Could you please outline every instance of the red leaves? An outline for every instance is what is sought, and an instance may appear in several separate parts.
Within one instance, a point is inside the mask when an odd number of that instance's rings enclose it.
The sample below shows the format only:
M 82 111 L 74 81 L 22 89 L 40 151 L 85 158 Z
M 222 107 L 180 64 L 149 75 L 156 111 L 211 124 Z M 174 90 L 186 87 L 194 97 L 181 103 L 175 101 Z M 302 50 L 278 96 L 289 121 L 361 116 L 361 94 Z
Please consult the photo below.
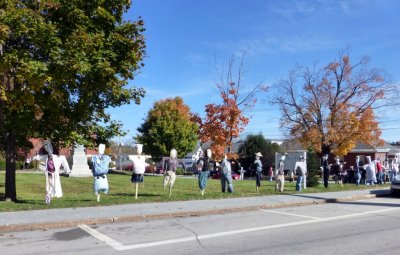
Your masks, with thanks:
M 221 105 L 209 104 L 205 106 L 206 118 L 200 129 L 200 137 L 203 142 L 211 140 L 212 144 L 211 148 L 214 154 L 217 158 L 221 158 L 226 150 L 232 146 L 232 139 L 238 137 L 250 120 L 243 115 L 242 111 L 237 104 L 237 90 L 232 88 L 228 90 L 229 94 L 220 93 L 221 98 L 223 99 L 223 103 Z

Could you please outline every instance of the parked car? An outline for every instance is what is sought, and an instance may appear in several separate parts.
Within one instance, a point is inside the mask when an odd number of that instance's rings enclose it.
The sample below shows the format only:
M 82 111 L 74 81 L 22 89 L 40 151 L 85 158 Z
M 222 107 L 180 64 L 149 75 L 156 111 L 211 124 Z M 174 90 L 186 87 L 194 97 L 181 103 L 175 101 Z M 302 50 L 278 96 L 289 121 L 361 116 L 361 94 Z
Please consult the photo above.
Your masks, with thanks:
M 163 174 L 164 172 L 164 170 L 161 164 L 157 165 L 156 173 L 159 174 Z
M 233 171 L 232 172 L 232 179 L 235 180 L 239 180 L 240 178 L 240 174 L 238 174 Z
M 400 192 L 400 174 L 397 174 L 396 177 L 391 180 L 390 191 L 391 189 L 391 194 L 394 195 L 398 195 Z
M 133 161 L 129 159 L 129 156 L 124 154 L 119 154 L 121 155 L 117 155 L 117 157 L 115 161 L 116 166 L 116 170 L 127 170 L 132 171 L 133 169 Z

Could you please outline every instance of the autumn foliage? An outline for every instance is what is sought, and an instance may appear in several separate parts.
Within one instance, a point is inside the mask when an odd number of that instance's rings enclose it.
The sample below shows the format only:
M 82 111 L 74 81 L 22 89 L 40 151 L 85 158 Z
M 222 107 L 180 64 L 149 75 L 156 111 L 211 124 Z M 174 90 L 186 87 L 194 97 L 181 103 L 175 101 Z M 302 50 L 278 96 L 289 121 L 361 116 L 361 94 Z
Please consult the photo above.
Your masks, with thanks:
M 376 107 L 384 105 L 387 98 L 385 93 L 389 93 L 392 89 L 391 84 L 386 82 L 380 71 L 367 68 L 368 59 L 362 59 L 359 63 L 352 64 L 348 55 L 340 55 L 340 61 L 335 61 L 318 71 L 314 69 L 302 68 L 290 73 L 289 78 L 280 82 L 281 95 L 276 101 L 280 106 L 282 111 L 281 126 L 288 131 L 291 136 L 301 142 L 304 146 L 313 148 L 316 152 L 325 154 L 332 152 L 337 155 L 344 155 L 354 148 L 357 142 L 361 142 L 373 145 L 381 144 L 380 136 L 381 132 L 374 111 Z
M 208 104 L 205 106 L 206 116 L 204 123 L 201 123 L 200 127 L 200 137 L 202 142 L 212 141 L 211 148 L 215 157 L 219 159 L 223 157 L 224 152 L 230 153 L 229 157 L 233 158 L 237 157 L 231 151 L 233 139 L 238 137 L 241 132 L 243 132 L 244 128 L 249 122 L 249 118 L 244 116 L 243 112 L 239 107 L 235 98 L 237 91 L 234 87 L 235 83 L 230 83 L 228 92 L 223 91 L 220 93 L 223 103 L 219 105 L 215 104 Z
M 219 95 L 222 100 L 220 104 L 211 103 L 205 106 L 206 117 L 203 121 L 196 115 L 196 120 L 199 124 L 199 136 L 202 142 L 206 142 L 211 141 L 211 148 L 215 159 L 223 159 L 224 152 L 228 154 L 228 158 L 233 159 L 237 159 L 238 155 L 232 152 L 233 140 L 238 137 L 243 132 L 245 127 L 249 122 L 250 118 L 245 115 L 245 110 L 251 110 L 254 106 L 257 100 L 255 96 L 257 92 L 267 91 L 267 87 L 260 83 L 245 93 L 242 84 L 242 73 L 245 51 L 240 59 L 235 82 L 233 72 L 235 60 L 232 56 L 228 62 L 228 67 L 226 73 L 222 70 L 218 71 L 220 80 L 216 85 Z

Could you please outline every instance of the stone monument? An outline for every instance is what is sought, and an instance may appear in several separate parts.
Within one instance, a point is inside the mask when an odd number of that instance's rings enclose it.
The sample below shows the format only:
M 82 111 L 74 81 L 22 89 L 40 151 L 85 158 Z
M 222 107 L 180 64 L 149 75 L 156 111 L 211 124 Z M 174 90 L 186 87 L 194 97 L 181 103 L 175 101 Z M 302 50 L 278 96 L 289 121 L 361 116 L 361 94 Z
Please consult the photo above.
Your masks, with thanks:
M 73 177 L 89 177 L 93 176 L 92 172 L 89 168 L 87 157 L 85 152 L 84 149 L 83 145 L 76 144 L 74 147 L 73 162 L 71 171 L 70 176 Z

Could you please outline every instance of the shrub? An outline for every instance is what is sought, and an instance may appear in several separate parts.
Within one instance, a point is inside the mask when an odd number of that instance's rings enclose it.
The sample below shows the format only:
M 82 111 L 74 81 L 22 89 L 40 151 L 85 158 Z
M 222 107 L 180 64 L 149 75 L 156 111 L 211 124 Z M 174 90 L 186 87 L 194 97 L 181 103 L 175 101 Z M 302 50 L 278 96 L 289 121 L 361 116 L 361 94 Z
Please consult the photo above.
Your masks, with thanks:
M 307 187 L 314 187 L 318 186 L 319 182 L 319 172 L 320 166 L 319 168 L 318 158 L 317 154 L 310 149 L 308 150 L 307 165 L 308 174 L 307 179 Z
M 176 171 L 176 175 L 183 175 L 184 173 L 184 172 L 183 168 L 177 168 Z

